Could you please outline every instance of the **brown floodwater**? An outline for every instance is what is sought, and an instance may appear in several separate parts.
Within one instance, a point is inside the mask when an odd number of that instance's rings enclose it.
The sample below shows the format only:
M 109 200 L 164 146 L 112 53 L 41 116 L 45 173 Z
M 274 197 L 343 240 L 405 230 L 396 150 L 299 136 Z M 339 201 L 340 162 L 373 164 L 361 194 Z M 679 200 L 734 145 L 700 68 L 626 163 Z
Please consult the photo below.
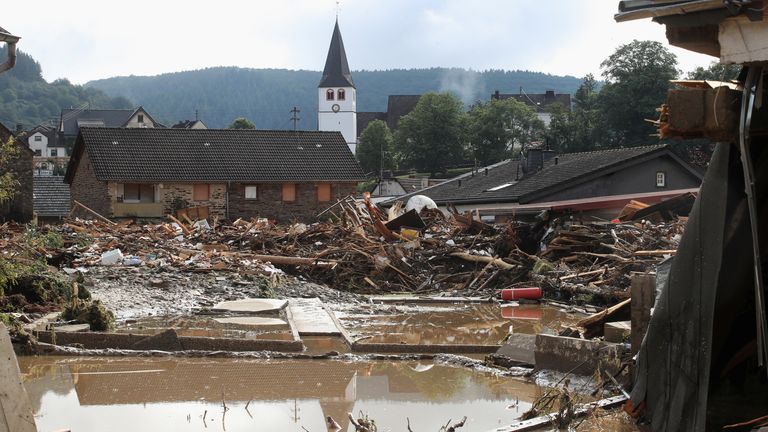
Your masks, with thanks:
M 363 413 L 376 420 L 379 432 L 406 430 L 406 419 L 410 418 L 412 430 L 435 431 L 448 421 L 468 417 L 466 430 L 486 431 L 507 424 L 530 407 L 530 402 L 543 391 L 533 384 L 516 378 L 505 378 L 427 362 L 354 362 L 303 360 L 269 360 L 158 358 L 94 358 L 20 357 L 19 361 L 25 386 L 32 401 L 39 431 L 67 429 L 78 432 L 97 431 L 304 431 L 325 431 L 325 416 L 331 416 L 347 431 L 353 430 L 346 417 L 346 412 Z M 228 410 L 224 415 L 223 400 Z
M 449 344 L 497 345 L 510 333 L 536 334 L 541 333 L 556 333 L 562 326 L 575 324 L 582 316 L 567 313 L 553 307 L 538 305 L 523 305 L 502 307 L 498 304 L 484 303 L 474 304 L 433 304 L 381 307 L 371 311 L 360 309 L 354 311 L 337 313 L 341 322 L 354 338 L 363 343 Z
M 237 318 L 224 315 L 184 315 L 182 316 L 150 316 L 126 321 L 118 324 L 116 332 L 121 333 L 128 333 L 144 335 L 154 335 L 172 328 L 181 336 L 213 337 L 226 338 L 276 340 L 294 340 L 288 323 L 276 325 L 249 325 L 230 322 L 221 322 L 216 319 L 225 319 Z M 279 316 L 266 315 L 252 318 L 275 320 L 281 320 Z

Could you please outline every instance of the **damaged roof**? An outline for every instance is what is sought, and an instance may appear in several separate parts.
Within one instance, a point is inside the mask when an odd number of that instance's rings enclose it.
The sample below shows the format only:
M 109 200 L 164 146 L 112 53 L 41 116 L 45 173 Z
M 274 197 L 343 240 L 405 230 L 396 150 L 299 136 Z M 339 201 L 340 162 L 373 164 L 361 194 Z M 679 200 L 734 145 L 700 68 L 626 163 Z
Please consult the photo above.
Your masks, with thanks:
M 677 160 L 694 175 L 701 179 L 701 175 L 673 154 L 666 144 L 575 153 L 560 154 L 544 162 L 543 169 L 532 174 L 524 175 L 523 168 L 524 160 L 507 160 L 454 178 L 439 184 L 397 198 L 390 201 L 406 200 L 413 195 L 426 195 L 439 204 L 484 203 L 515 202 L 527 203 L 567 186 L 571 187 L 583 182 L 618 170 L 630 164 L 637 163 L 658 156 L 662 153 Z
M 283 182 L 288 181 L 358 181 L 366 178 L 340 132 L 227 129 L 126 128 L 96 128 L 82 127 L 77 138 L 65 180 L 70 183 L 85 151 L 98 179 L 104 181 L 134 181 L 138 182 L 193 181 Z

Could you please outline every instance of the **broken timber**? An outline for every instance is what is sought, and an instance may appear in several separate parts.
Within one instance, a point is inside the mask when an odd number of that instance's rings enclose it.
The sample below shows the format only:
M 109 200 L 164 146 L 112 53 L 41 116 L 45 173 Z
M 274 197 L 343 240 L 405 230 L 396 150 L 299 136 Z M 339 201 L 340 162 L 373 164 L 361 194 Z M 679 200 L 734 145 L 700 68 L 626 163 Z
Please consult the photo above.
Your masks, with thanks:
M 487 432 L 516 432 L 529 431 L 543 428 L 548 426 L 552 426 L 556 420 L 557 412 L 526 420 L 517 421 L 507 426 L 497 428 Z M 598 408 L 602 409 L 614 407 L 625 402 L 628 398 L 624 395 L 620 395 L 576 406 L 573 413 L 574 417 L 578 417 L 586 415 Z

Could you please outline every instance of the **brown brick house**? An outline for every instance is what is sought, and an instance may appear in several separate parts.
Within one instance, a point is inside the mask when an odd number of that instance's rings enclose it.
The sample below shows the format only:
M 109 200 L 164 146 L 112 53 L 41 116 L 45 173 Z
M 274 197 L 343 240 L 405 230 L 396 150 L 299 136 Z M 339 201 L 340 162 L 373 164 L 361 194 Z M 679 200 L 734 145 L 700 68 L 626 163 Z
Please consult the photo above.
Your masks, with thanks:
M 208 206 L 212 215 L 230 219 L 257 217 L 265 217 L 285 222 L 295 220 L 309 221 L 338 198 L 354 193 L 358 182 L 364 179 L 362 171 L 340 132 L 221 129 L 95 128 L 83 127 L 78 134 L 65 178 L 70 185 L 72 198 L 108 217 L 161 217 L 179 207 L 194 206 Z
M 10 130 L 0 123 L 0 140 L 4 143 L 12 139 L 17 151 L 15 155 L 10 159 L 8 166 L 9 171 L 14 174 L 14 180 L 18 182 L 13 198 L 5 202 L 0 203 L 0 221 L 4 221 L 9 219 L 19 222 L 27 222 L 32 219 L 33 215 L 33 151 L 22 142 L 14 137 Z

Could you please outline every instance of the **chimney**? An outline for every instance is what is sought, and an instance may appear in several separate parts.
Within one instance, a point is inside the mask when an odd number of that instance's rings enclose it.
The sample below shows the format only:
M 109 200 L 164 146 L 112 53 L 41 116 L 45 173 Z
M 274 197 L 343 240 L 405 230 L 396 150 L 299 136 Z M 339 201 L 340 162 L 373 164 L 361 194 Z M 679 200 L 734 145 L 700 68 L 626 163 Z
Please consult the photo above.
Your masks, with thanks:
M 545 99 L 546 103 L 554 102 L 555 98 L 555 94 L 554 90 L 547 90 L 545 93 Z
M 492 99 L 500 100 L 500 92 L 499 90 L 495 90 L 494 94 L 492 95 Z
M 526 161 L 527 173 L 532 174 L 542 169 L 544 161 L 543 156 L 543 150 L 536 148 L 530 148 L 527 153 Z
M 547 149 L 545 150 L 543 150 L 543 162 L 545 163 L 554 158 L 556 154 L 555 150 Z
M 21 123 L 17 123 L 16 126 L 16 134 L 23 132 L 23 124 Z

